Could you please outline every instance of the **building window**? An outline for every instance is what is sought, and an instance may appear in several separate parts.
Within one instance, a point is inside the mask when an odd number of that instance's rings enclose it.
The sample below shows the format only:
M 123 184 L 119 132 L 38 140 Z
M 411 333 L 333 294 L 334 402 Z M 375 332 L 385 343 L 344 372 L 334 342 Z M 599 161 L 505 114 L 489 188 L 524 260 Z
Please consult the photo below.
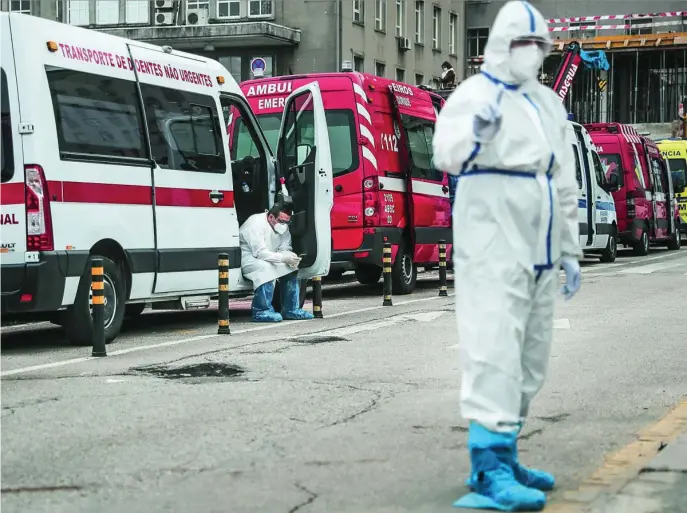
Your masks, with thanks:
M 386 0 L 375 0 L 375 29 L 385 33 L 386 29 L 387 7 Z
M 353 60 L 354 58 L 354 70 L 357 72 L 364 72 L 364 58 L 361 56 L 354 55 Z
M 209 12 L 209 0 L 187 0 L 186 5 L 186 14 L 188 15 L 190 11 L 203 9 Z
M 256 17 L 273 16 L 273 0 L 249 0 L 249 17 Z
M 489 35 L 489 28 L 471 28 L 467 30 L 467 58 L 474 58 L 483 56 Z
M 405 0 L 396 0 L 396 24 L 395 29 L 396 37 L 403 37 L 405 34 Z
M 67 6 L 67 23 L 74 25 L 90 25 L 89 8 L 89 0 L 69 0 Z
M 96 3 L 96 24 L 101 25 L 115 25 L 119 23 L 119 4 L 118 0 L 98 0 Z
M 401 68 L 396 68 L 396 81 L 401 82 L 405 82 L 405 70 Z
M 353 0 L 353 22 L 363 25 L 365 16 L 365 7 L 364 0 Z
M 140 24 L 149 23 L 150 12 L 149 8 L 149 4 L 147 0 L 127 0 L 125 6 L 125 19 L 127 24 Z
M 385 77 L 385 64 L 380 62 L 375 62 L 375 74 L 380 77 Z
M 240 0 L 218 0 L 217 5 L 217 14 L 218 18 L 226 18 L 233 19 L 240 18 Z
M 220 56 L 218 59 L 220 63 L 228 70 L 236 82 L 239 83 L 244 79 L 242 76 L 242 60 L 240 56 Z M 248 80 L 248 77 L 244 78 Z
M 458 15 L 454 13 L 450 13 L 449 18 L 449 55 L 457 55 L 457 39 L 458 19 Z
M 9 11 L 14 12 L 27 14 L 31 14 L 31 0 L 10 0 Z
M 626 30 L 628 35 L 639 35 L 650 34 L 652 33 L 653 21 L 651 18 L 641 18 L 639 19 L 633 19 L 629 20 L 630 28 Z
M 423 0 L 419 0 L 415 2 L 415 42 L 419 44 L 424 44 L 424 19 L 425 4 Z
M 415 76 L 415 85 L 418 86 L 423 85 L 424 83 L 424 75 L 422 74 L 416 73 Z
M 441 8 L 437 7 L 433 7 L 433 18 L 432 41 L 432 50 L 439 50 L 441 41 Z

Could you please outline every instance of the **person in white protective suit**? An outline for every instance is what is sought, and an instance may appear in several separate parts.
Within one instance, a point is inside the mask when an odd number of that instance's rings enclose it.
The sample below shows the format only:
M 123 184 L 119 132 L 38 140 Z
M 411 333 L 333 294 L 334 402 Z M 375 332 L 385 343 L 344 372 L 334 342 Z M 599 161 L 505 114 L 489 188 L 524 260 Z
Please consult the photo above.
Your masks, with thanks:
M 253 281 L 254 297 L 252 303 L 252 319 L 257 322 L 279 322 L 285 319 L 290 320 L 313 319 L 313 314 L 300 308 L 297 270 L 301 259 L 291 251 L 291 237 L 288 227 L 293 210 L 289 204 L 282 201 L 277 203 L 267 212 L 253 215 L 246 220 L 239 230 L 239 239 L 241 251 L 242 272 L 245 278 Z M 281 281 L 281 313 L 276 312 L 272 305 L 276 279 Z
M 438 118 L 433 142 L 435 166 L 458 177 L 453 216 L 453 247 L 458 331 L 462 369 L 461 414 L 470 421 L 468 440 L 472 471 L 467 483 L 472 492 L 458 500 L 453 506 L 510 511 L 543 509 L 547 498 L 543 492 L 554 488 L 554 477 L 546 472 L 529 469 L 519 464 L 516 440 L 533 398 L 543 384 L 548 364 L 552 335 L 554 303 L 561 266 L 567 277 L 561 293 L 569 300 L 580 288 L 578 206 L 574 159 L 571 146 L 566 142 L 567 114 L 555 92 L 537 82 L 539 70 L 552 45 L 545 19 L 526 1 L 509 1 L 502 7 L 491 30 L 482 71 L 463 82 L 449 98 Z

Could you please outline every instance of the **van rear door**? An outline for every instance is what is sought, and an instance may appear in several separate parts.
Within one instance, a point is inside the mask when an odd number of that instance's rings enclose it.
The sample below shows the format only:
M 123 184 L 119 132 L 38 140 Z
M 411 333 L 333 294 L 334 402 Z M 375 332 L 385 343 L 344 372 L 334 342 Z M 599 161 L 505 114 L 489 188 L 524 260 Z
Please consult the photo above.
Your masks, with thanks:
M 2 39 L 1 50 L 0 86 L 1 116 L 1 173 L 0 199 L 1 205 L 0 222 L 2 234 L 0 253 L 2 291 L 11 292 L 20 289 L 24 280 L 23 266 L 25 262 L 26 240 L 26 218 L 24 164 L 22 140 L 19 130 L 21 116 L 17 85 L 9 16 L 2 15 L 0 33 Z
M 277 148 L 277 155 L 281 177 L 285 179 L 286 187 L 293 202 L 293 212 L 290 229 L 293 251 L 302 258 L 299 270 L 299 278 L 304 279 L 328 274 L 331 261 L 331 222 L 330 217 L 333 204 L 333 174 L 327 122 L 320 88 L 317 82 L 312 82 L 297 89 L 286 99 Z
M 585 203 L 587 218 L 586 222 L 587 226 L 586 239 L 581 234 L 581 243 L 582 247 L 593 247 L 596 229 L 595 214 L 594 178 L 588 149 L 587 149 L 581 127 L 575 125 L 575 134 L 581 154 L 583 180 L 584 188 L 582 191 L 582 197 Z

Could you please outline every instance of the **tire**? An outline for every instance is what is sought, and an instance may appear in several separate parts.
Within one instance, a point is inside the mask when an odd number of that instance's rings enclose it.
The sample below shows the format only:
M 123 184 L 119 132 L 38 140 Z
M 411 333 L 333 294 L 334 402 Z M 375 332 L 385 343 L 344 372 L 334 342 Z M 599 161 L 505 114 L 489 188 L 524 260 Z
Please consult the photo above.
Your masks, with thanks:
M 90 257 L 79 283 L 74 303 L 66 310 L 63 327 L 71 344 L 78 345 L 91 345 L 93 341 L 93 325 L 90 302 L 91 290 L 91 263 L 92 257 Z M 112 342 L 119 333 L 125 316 L 126 288 L 126 282 L 121 269 L 111 259 L 97 255 L 93 255 L 103 259 L 103 263 L 105 295 L 105 335 L 106 343 Z
M 617 257 L 617 250 L 618 252 L 617 243 L 616 230 L 614 226 L 606 247 L 602 253 L 600 257 L 600 262 L 611 263 L 615 261 Z
M 649 241 L 648 230 L 645 224 L 639 241 L 634 244 L 633 246 L 635 254 L 639 256 L 645 256 L 649 254 L 650 248 Z
M 670 239 L 667 245 L 667 249 L 676 251 L 681 249 L 681 243 L 682 235 L 679 229 L 679 224 L 676 220 L 676 232 L 674 236 Z
M 281 313 L 281 282 L 277 281 L 275 288 L 272 305 L 276 312 Z M 306 298 L 307 292 L 307 288 L 309 280 L 305 279 L 301 279 L 299 282 L 299 307 L 303 308 Z
M 369 286 L 374 285 L 378 283 L 381 277 L 382 273 L 382 267 L 370 264 L 358 264 L 355 268 L 355 275 L 357 280 L 360 284 Z
M 134 303 L 125 305 L 125 318 L 134 318 L 140 316 L 146 307 L 146 303 Z
M 392 269 L 392 294 L 397 295 L 406 295 L 412 293 L 416 287 L 417 271 L 417 267 L 412 259 L 413 255 L 409 252 L 407 243 L 402 242 L 399 247 Z

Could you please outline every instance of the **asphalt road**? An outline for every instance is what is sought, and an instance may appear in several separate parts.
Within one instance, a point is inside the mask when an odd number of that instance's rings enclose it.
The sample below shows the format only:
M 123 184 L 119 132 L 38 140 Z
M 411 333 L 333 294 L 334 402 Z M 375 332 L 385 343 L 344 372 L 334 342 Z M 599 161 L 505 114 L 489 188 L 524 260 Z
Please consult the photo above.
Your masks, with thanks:
M 231 336 L 216 336 L 215 312 L 144 313 L 109 349 L 109 357 L 91 360 L 89 349 L 68 347 L 57 329 L 46 325 L 14 328 L 2 331 L 2 510 L 8 512 L 84 513 L 187 512 L 199 513 L 452 512 L 451 503 L 466 491 L 462 484 L 469 468 L 464 421 L 459 416 L 458 399 L 460 377 L 452 298 L 438 298 L 434 276 L 428 275 L 414 295 L 394 298 L 394 306 L 382 308 L 380 290 L 351 285 L 326 288 L 323 320 L 257 325 L 248 322 L 247 304 L 235 304 Z M 682 291 L 687 283 L 687 252 L 656 251 L 642 259 L 624 253 L 615 265 L 590 262 L 584 266 L 583 289 L 573 301 L 558 303 L 550 376 L 533 406 L 532 417 L 522 433 L 521 458 L 527 464 L 555 471 L 559 489 L 550 496 L 552 504 L 562 501 L 565 491 L 574 489 L 605 461 L 603 456 L 634 441 L 639 429 L 658 420 L 685 395 L 684 348 L 685 306 Z

